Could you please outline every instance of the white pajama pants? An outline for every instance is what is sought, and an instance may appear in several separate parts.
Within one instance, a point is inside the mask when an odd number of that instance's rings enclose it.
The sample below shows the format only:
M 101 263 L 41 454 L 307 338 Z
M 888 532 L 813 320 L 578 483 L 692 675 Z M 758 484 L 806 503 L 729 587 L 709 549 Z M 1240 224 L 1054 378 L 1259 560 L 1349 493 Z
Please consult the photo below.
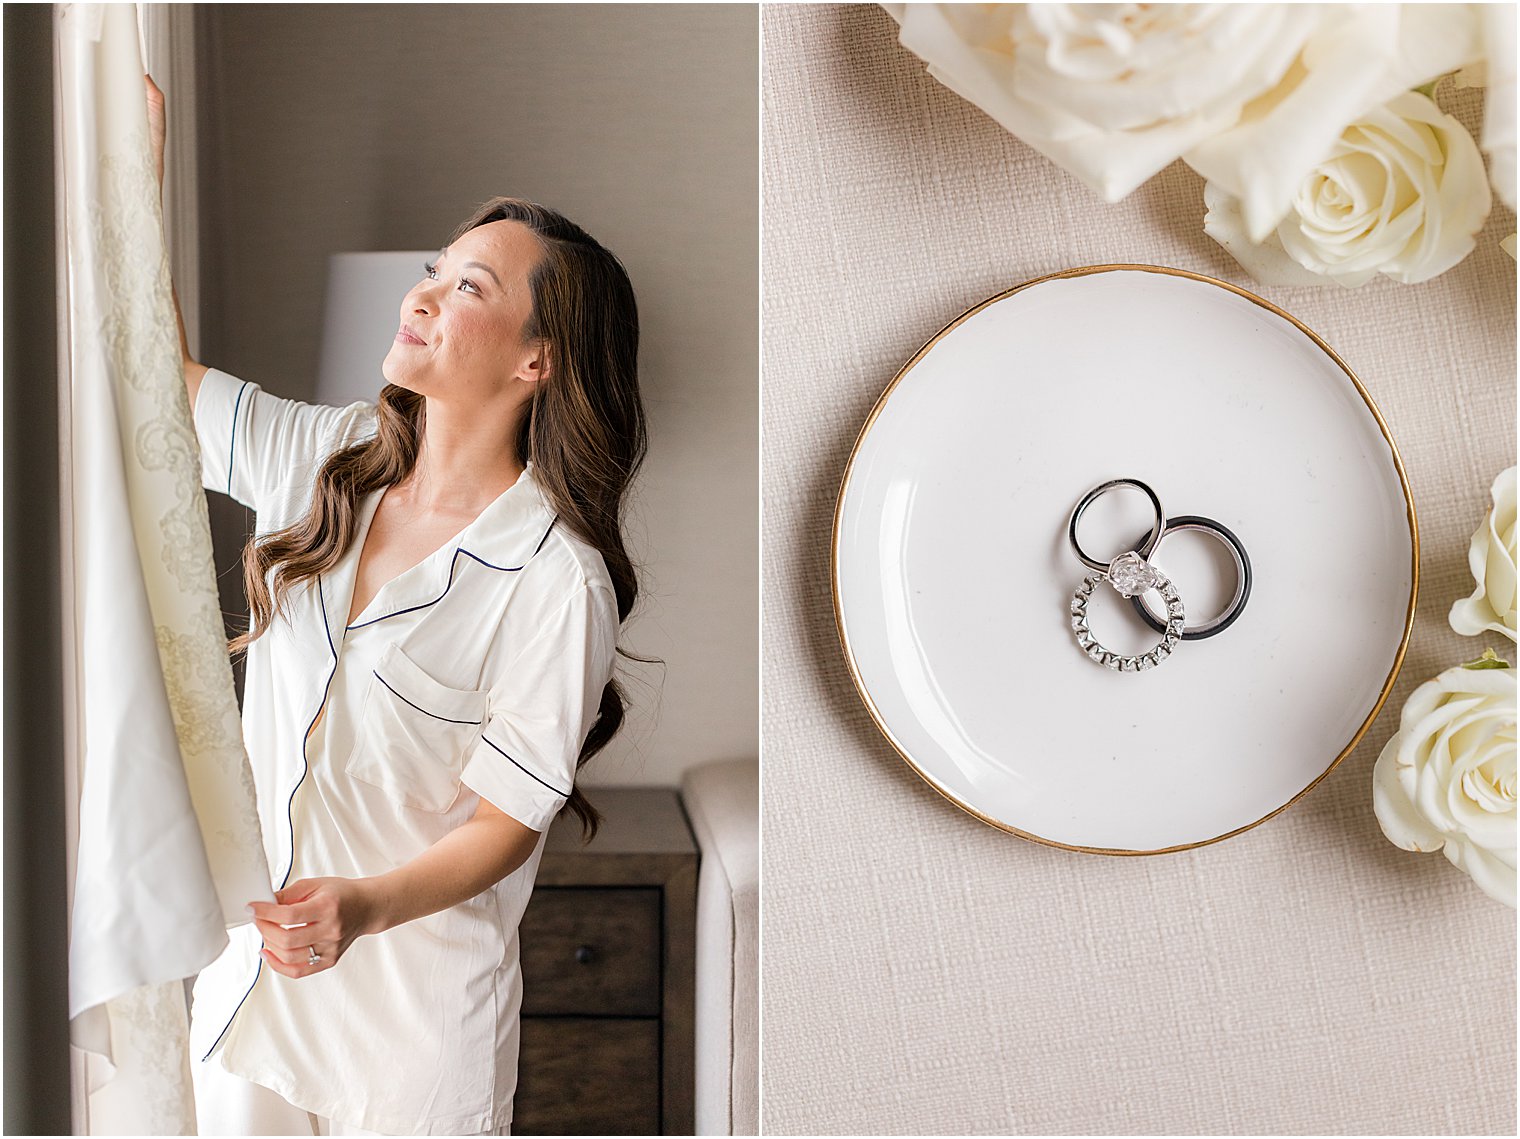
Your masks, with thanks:
M 198 1135 L 243 1136 L 248 1135 L 297 1136 L 376 1136 L 386 1134 L 335 1120 L 296 1107 L 271 1089 L 229 1073 L 216 1062 L 191 1061 Z M 509 1125 L 500 1132 L 486 1131 L 479 1134 L 511 1134 Z

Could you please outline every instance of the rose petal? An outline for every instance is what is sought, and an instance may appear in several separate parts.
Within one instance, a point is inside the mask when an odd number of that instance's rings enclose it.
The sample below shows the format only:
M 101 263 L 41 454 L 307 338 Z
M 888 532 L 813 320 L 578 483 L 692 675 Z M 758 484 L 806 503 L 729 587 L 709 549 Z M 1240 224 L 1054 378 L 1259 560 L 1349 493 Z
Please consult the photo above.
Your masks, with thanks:
M 1470 5 L 1359 5 L 1338 7 L 1310 36 L 1300 58 L 1277 88 L 1247 106 L 1235 126 L 1198 144 L 1182 157 L 1201 175 L 1241 201 L 1248 239 L 1260 243 L 1284 217 L 1304 176 L 1331 151 L 1346 126 L 1397 95 L 1482 56 L 1478 18 Z
M 1513 906 L 1516 835 L 1516 670 L 1508 667 L 1469 668 L 1457 665 L 1415 688 L 1400 713 L 1400 728 L 1385 746 L 1374 766 L 1373 806 L 1378 821 L 1388 839 L 1404 849 L 1428 851 L 1441 847 L 1453 864 L 1469 873 L 1485 892 Z M 1503 664 L 1489 651 L 1482 659 L 1489 664 Z
M 1478 148 L 1459 120 L 1442 112 L 1427 97 L 1411 92 L 1388 105 L 1412 121 L 1423 121 L 1439 146 L 1444 159 L 1440 168 L 1428 167 L 1429 184 L 1421 190 L 1426 224 L 1421 241 L 1388 262 L 1383 271 L 1403 283 L 1419 283 L 1439 275 L 1463 260 L 1476 245 L 1476 236 L 1491 208 L 1492 200 Z
M 1415 808 L 1401 781 L 1396 761 L 1400 740 L 1397 732 L 1386 744 L 1374 765 L 1373 782 L 1373 803 L 1375 816 L 1385 836 L 1396 846 L 1411 851 L 1431 852 L 1440 849 L 1444 843 L 1444 836 L 1429 824 Z
M 1446 778 L 1444 810 L 1450 825 L 1447 830 L 1489 848 L 1507 845 L 1514 841 L 1515 817 L 1513 802 L 1505 804 L 1503 796 L 1480 772 L 1485 763 L 1495 770 L 1505 765 L 1504 752 L 1513 758 L 1515 743 L 1513 723 L 1503 725 L 1491 707 L 1472 717 L 1448 743 L 1449 768 Z M 1474 799 L 1469 784 L 1487 784 L 1489 792 L 1484 806 Z
M 1304 176 L 1271 240 L 1251 243 L 1246 201 L 1238 204 L 1239 224 L 1222 216 L 1215 224 L 1224 244 L 1259 281 L 1290 283 L 1275 259 L 1276 244 L 1296 266 L 1354 288 L 1379 273 L 1409 284 L 1426 280 L 1452 267 L 1470 252 L 1492 202 L 1476 145 L 1457 120 L 1443 112 L 1424 94 L 1405 91 L 1346 127 L 1329 155 Z M 1206 202 L 1229 198 L 1229 188 L 1207 182 Z
M 1097 16 L 1014 5 L 908 4 L 888 9 L 899 23 L 899 42 L 929 63 L 929 74 L 1109 201 L 1117 201 L 1192 147 L 1235 123 L 1243 104 L 1275 84 L 1319 19 L 1317 6 L 1252 6 L 1207 17 L 1237 50 L 1196 48 L 1170 62 L 1164 34 L 1153 44 L 1145 34 L 1127 46 L 1110 13 Z M 1054 15 L 1103 31 L 1093 52 L 1133 51 L 1138 65 L 1131 76 L 1097 67 L 1082 57 L 1082 46 L 1048 39 Z M 1166 9 L 1142 17 L 1156 30 L 1203 17 Z M 1155 76 L 1144 74 L 1147 61 L 1157 68 Z M 1083 74 L 1101 81 L 1082 85 Z M 1060 67 L 1074 73 L 1063 79 Z
M 1166 5 L 1143 11 L 1113 11 L 1070 5 L 1009 5 L 1014 42 L 1043 41 L 1049 45 L 1045 59 L 1021 61 L 1014 78 L 1015 91 L 1035 103 L 1062 107 L 1105 131 L 1143 130 L 1165 121 L 1224 114 L 1228 126 L 1245 102 L 1276 85 L 1298 53 L 1319 16 L 1310 6 L 1266 5 L 1212 6 Z M 1144 24 L 1137 34 L 1126 34 L 1121 21 L 1138 17 Z M 958 6 L 957 11 L 975 11 L 978 6 Z
M 1516 612 L 1517 579 L 1515 544 L 1516 529 L 1517 469 L 1512 467 L 1500 473 L 1491 487 L 1492 508 L 1474 533 L 1469 547 L 1468 564 L 1475 583 L 1475 591 L 1470 597 L 1456 602 L 1449 613 L 1449 622 L 1455 631 L 1464 635 L 1477 635 L 1487 631 L 1497 632 L 1516 640 Z
M 1204 187 L 1205 205 L 1204 232 L 1228 252 L 1255 281 L 1263 284 L 1292 287 L 1297 286 L 1324 287 L 1344 283 L 1313 271 L 1288 256 L 1277 236 L 1273 234 L 1260 244 L 1253 244 L 1247 239 L 1239 201 L 1229 196 L 1209 182 Z
M 1516 886 L 1516 871 L 1512 851 L 1509 862 L 1497 853 L 1485 850 L 1475 844 L 1463 842 L 1450 842 L 1443 849 L 1449 860 L 1471 878 L 1486 895 L 1512 908 L 1517 907 Z
M 1516 8 L 1512 2 L 1480 5 L 1482 36 L 1486 57 L 1485 78 L 1489 89 L 1485 92 L 1481 147 L 1489 156 L 1491 184 L 1501 200 L 1512 210 L 1516 208 Z M 1516 255 L 1512 238 L 1507 252 Z

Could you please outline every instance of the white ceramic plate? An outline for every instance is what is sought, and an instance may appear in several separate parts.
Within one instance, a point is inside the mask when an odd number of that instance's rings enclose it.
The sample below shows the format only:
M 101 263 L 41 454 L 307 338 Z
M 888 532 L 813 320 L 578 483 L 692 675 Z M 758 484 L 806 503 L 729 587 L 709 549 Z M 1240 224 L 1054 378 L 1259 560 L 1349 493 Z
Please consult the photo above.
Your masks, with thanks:
M 1234 286 L 1179 270 L 1127 265 L 1078 268 L 1029 282 L 980 304 L 947 326 L 898 373 L 868 417 L 846 468 L 835 517 L 833 563 L 836 615 L 851 674 L 876 723 L 902 757 L 941 794 L 987 823 L 1040 842 L 1103 853 L 1158 853 L 1219 840 L 1267 819 L 1304 793 L 1354 747 L 1392 689 L 1413 622 L 1419 549 L 1412 497 L 1392 438 L 1363 386 L 1321 340 L 1286 313 Z M 1172 657 L 1148 672 L 1121 675 L 1092 662 L 1077 645 L 1068 619 L 1071 594 L 1087 572 L 1067 545 L 1069 512 L 1090 487 L 1120 476 L 1148 481 L 1169 516 L 1206 515 L 1236 532 L 1253 562 L 1253 591 L 1237 622 L 1214 637 L 1181 643 Z M 1206 536 L 1172 534 L 1152 557 L 1179 588 L 1192 626 L 1217 612 L 1234 589 L 1232 564 Z M 1148 532 L 1151 508 L 1137 491 L 1104 496 L 1084 517 L 1080 537 L 1090 554 L 1107 560 Z M 1122 654 L 1143 651 L 1159 640 L 1105 583 L 1090 613 L 1098 640 Z

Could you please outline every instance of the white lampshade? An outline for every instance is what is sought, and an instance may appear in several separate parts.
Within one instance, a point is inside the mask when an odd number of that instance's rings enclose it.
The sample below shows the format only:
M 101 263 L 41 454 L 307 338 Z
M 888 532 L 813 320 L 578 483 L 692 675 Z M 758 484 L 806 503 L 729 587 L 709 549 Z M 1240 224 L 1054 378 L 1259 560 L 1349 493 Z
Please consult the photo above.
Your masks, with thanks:
M 405 294 L 423 277 L 423 263 L 437 257 L 437 250 L 423 251 L 347 252 L 330 255 L 316 402 L 341 406 L 357 400 L 376 401 L 385 382 L 380 366 L 388 353 L 401 320 L 401 304 Z

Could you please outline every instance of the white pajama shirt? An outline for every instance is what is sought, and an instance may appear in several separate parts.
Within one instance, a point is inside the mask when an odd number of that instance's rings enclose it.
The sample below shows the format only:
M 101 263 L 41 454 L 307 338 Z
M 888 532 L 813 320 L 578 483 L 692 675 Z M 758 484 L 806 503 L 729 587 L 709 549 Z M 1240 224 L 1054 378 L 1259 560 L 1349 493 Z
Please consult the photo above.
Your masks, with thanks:
M 576 760 L 612 671 L 619 620 L 611 580 L 599 552 L 558 521 L 535 483 L 531 463 L 519 480 L 438 551 L 385 585 L 351 626 L 346 626 L 360 550 L 382 492 L 360 498 L 355 536 L 340 562 L 290 594 L 287 613 L 248 648 L 242 728 L 255 780 L 265 850 L 276 889 L 307 876 L 367 877 L 400 867 L 472 817 L 481 796 L 535 831 L 544 832 L 572 789 Z M 263 942 L 252 923 L 229 930 L 230 946 L 196 979 L 191 1023 L 191 1063 L 211 1063 L 277 1092 L 299 1108 L 387 1134 L 469 1134 L 508 1126 L 516 1081 L 521 993 L 517 933 L 543 848 L 542 837 L 525 865 L 472 899 L 354 942 L 332 967 L 303 978 L 281 976 L 257 956 Z M 324 458 L 375 433 L 375 404 L 332 407 L 279 398 L 218 369 L 205 374 L 194 409 L 205 484 L 253 508 L 259 535 L 304 517 Z

